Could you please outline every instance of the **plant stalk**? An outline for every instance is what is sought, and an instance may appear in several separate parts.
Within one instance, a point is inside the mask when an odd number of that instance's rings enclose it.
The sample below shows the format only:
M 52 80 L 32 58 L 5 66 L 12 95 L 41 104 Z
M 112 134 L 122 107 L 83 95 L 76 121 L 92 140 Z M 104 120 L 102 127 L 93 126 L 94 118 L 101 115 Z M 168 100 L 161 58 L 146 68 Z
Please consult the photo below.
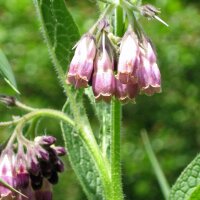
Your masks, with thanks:
M 123 200 L 122 182 L 121 177 L 121 150 L 120 152 L 121 146 L 121 104 L 118 100 L 114 99 L 112 101 L 112 121 L 111 150 L 111 170 L 112 190 L 112 199 L 115 200 Z M 118 36 L 122 36 L 123 34 L 123 25 L 124 27 L 123 18 L 123 11 L 121 7 L 117 6 L 115 12 L 115 35 Z M 119 4 L 120 6 L 120 2 L 116 2 Z

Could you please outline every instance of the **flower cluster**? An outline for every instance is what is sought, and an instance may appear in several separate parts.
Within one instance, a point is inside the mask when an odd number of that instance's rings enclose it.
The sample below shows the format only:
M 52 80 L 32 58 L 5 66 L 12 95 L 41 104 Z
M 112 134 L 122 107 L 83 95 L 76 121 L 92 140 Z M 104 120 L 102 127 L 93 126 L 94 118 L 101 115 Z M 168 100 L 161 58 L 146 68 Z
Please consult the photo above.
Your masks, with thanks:
M 4 185 L 5 184 L 0 183 L 0 199 L 10 199 L 23 200 L 27 199 L 34 200 L 52 200 L 52 193 L 51 188 L 52 184 L 56 184 L 58 181 L 58 173 L 63 172 L 64 168 L 64 164 L 59 157 L 66 154 L 64 147 L 55 146 L 54 144 L 57 139 L 51 136 L 40 136 L 36 137 L 34 141 L 30 141 L 24 138 L 22 142 L 18 139 L 18 143 L 16 153 L 15 152 L 15 148 L 11 147 L 7 148 L 7 147 L 1 152 L 0 161 L 0 178 L 5 182 L 15 189 L 19 191 L 22 195 L 14 192 Z
M 149 39 L 143 35 L 140 37 L 136 34 L 130 26 L 124 35 L 120 42 L 119 50 L 116 50 L 116 45 L 109 39 L 107 31 L 103 29 L 99 41 L 96 41 L 94 36 L 89 33 L 83 36 L 77 44 L 74 56 L 70 64 L 69 71 L 67 75 L 67 84 L 75 85 L 75 88 L 84 88 L 89 86 L 87 85 L 92 85 L 93 92 L 96 100 L 102 100 L 109 102 L 113 95 L 122 102 L 126 102 L 130 100 L 134 101 L 135 97 L 140 93 L 144 93 L 150 95 L 161 92 L 161 81 L 160 72 L 157 63 L 155 50 Z

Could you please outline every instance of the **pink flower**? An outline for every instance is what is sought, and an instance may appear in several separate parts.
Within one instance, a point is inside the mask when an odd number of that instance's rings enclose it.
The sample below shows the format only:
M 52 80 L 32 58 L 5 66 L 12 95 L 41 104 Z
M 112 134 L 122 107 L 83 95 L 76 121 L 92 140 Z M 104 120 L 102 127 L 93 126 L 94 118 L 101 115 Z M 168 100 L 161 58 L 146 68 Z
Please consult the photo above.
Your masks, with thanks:
M 75 86 L 76 88 L 87 87 L 89 81 L 90 81 L 93 70 L 93 64 L 96 53 L 96 48 L 95 41 L 92 35 L 88 34 L 87 34 L 83 36 L 76 46 L 76 48 L 74 56 L 70 64 L 69 73 L 68 71 L 67 78 L 67 84 L 71 84 Z
M 139 49 L 138 40 L 136 35 L 132 30 L 128 30 L 125 34 L 122 40 L 120 48 L 120 53 L 118 65 L 117 77 L 121 83 L 125 84 L 133 82 L 131 83 L 133 83 L 137 82 L 136 75 L 137 66 L 136 64 L 139 51 Z
M 161 78 L 160 71 L 156 62 L 156 56 L 154 51 L 150 43 L 146 40 L 145 39 L 143 46 L 145 47 L 140 47 L 140 61 L 137 73 L 138 81 L 139 86 L 141 91 L 142 92 L 148 95 L 152 95 L 155 93 L 160 93 L 161 91 Z
M 103 100 L 109 103 L 115 91 L 115 79 L 113 69 L 113 62 L 108 53 L 104 45 L 103 48 L 103 49 L 99 51 L 96 57 L 95 61 L 94 72 L 92 82 L 92 86 L 96 101 L 97 100 Z

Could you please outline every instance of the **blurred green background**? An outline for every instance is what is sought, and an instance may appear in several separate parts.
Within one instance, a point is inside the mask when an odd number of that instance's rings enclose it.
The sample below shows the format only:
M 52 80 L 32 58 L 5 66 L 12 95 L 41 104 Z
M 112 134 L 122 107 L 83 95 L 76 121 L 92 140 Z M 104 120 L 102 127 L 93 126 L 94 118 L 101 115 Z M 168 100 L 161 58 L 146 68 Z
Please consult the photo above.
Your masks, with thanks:
M 151 97 L 143 96 L 138 96 L 136 105 L 128 104 L 123 107 L 122 156 L 123 183 L 126 200 L 159 200 L 164 199 L 146 154 L 141 140 L 140 133 L 141 129 L 147 129 L 154 150 L 171 186 L 180 173 L 189 162 L 199 153 L 200 141 L 200 70 L 200 1 L 178 0 L 156 0 L 154 1 L 147 1 L 162 9 L 161 17 L 171 26 L 166 27 L 156 21 L 149 21 L 142 18 L 142 24 L 146 32 L 155 44 L 158 54 L 159 64 L 162 76 L 162 93 Z M 47 49 L 43 41 L 35 11 L 31 0 L 0 0 L 0 46 L 6 54 L 13 68 L 21 95 L 17 97 L 27 104 L 37 107 L 45 107 L 61 109 L 65 99 L 56 77 L 52 64 L 49 58 Z M 91 25 L 97 20 L 98 11 L 94 1 L 81 0 L 65 0 L 75 20 L 79 27 L 81 33 L 86 32 Z M 86 199 L 67 160 L 66 172 L 60 177 L 61 181 L 54 188 L 54 199 L 61 200 L 84 200 Z M 0 121 L 10 120 L 12 115 L 20 115 L 24 113 L 16 109 L 7 108 L 0 104 Z M 45 132 L 57 136 L 59 139 L 58 143 L 62 143 L 61 134 L 58 126 L 52 120 L 44 131 L 41 126 L 41 133 Z M 0 93 L 14 95 L 14 94 L 0 76 Z M 0 128 L 0 134 L 1 140 L 7 138 L 13 128 Z M 43 127 L 47 120 L 43 120 Z

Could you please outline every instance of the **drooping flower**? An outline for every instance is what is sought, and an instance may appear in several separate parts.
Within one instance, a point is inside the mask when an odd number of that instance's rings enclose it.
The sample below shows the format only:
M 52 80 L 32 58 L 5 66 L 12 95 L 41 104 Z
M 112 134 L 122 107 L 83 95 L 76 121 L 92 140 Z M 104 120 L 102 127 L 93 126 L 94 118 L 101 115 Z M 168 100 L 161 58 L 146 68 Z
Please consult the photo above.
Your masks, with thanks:
M 123 37 L 121 43 L 120 48 L 120 52 L 118 64 L 117 75 L 117 80 L 118 78 L 120 82 L 124 84 L 132 83 L 136 83 L 137 82 L 136 73 L 137 68 L 137 64 L 136 64 L 139 51 L 139 49 L 138 40 L 136 34 L 131 30 L 133 29 L 129 28 Z
M 16 157 L 15 165 L 16 177 L 16 188 L 22 189 L 26 189 L 28 187 L 29 183 L 29 174 L 27 168 L 26 158 L 23 148 L 24 147 L 20 144 L 18 144 L 18 151 Z
M 144 47 L 140 47 L 140 65 L 137 72 L 138 82 L 141 92 L 146 94 L 148 95 L 152 95 L 155 93 L 160 93 L 161 91 L 161 78 L 160 71 L 156 62 L 156 56 L 154 51 L 149 41 L 145 40 L 143 46 Z
M 92 82 L 92 86 L 96 101 L 97 100 L 105 100 L 103 101 L 109 102 L 114 94 L 115 92 L 115 79 L 113 69 L 114 71 L 114 64 L 112 56 L 109 50 L 106 46 L 105 41 L 105 34 L 102 40 L 102 45 L 98 52 L 97 53 L 95 61 L 93 77 Z
M 76 46 L 76 48 L 74 56 L 70 64 L 69 73 L 68 71 L 67 78 L 67 84 L 71 84 L 75 86 L 76 88 L 87 87 L 89 81 L 90 81 L 93 70 L 93 64 L 96 53 L 96 48 L 95 41 L 94 37 L 91 34 L 87 33 L 89 34 L 85 34 L 80 40 Z

